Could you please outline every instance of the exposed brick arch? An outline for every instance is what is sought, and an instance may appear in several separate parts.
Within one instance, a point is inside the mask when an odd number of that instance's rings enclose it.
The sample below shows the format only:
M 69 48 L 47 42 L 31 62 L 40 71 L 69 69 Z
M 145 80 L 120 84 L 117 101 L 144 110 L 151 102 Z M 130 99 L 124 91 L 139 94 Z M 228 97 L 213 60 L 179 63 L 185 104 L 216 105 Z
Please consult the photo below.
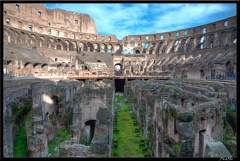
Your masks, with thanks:
M 25 70 L 26 69 L 29 69 L 33 67 L 31 62 L 26 62 L 24 65 Z
M 222 31 L 219 35 L 219 47 L 224 47 L 227 43 L 227 32 L 226 31 Z
M 94 52 L 99 52 L 100 50 L 100 45 L 97 43 L 95 43 L 93 44 L 94 48 Z
M 231 33 L 231 43 L 237 43 L 233 41 L 236 39 L 237 39 L 237 29 L 233 29 Z
M 46 47 L 46 38 L 44 36 L 40 36 L 39 39 L 38 38 L 36 45 L 37 43 L 37 47 Z
M 79 52 L 84 51 L 86 51 L 86 46 L 85 42 L 81 41 L 80 41 L 78 45 L 79 49 Z
M 38 69 L 40 69 L 42 65 L 41 63 L 34 63 L 33 66 L 33 68 Z
M 92 52 L 94 52 L 94 47 L 92 43 L 90 42 L 85 43 L 88 45 L 86 45 L 87 47 L 87 51 Z
M 115 54 L 122 54 L 122 50 L 123 48 L 121 44 L 115 44 L 114 46 L 114 50 Z
M 107 48 L 106 44 L 102 43 L 100 44 L 101 50 L 100 52 L 106 52 Z
M 214 38 L 215 38 L 214 34 L 210 34 L 209 36 L 208 34 L 207 41 L 206 48 L 213 48 L 214 46 Z
M 47 47 L 50 48 L 54 49 L 55 47 L 55 42 L 53 38 L 51 37 L 49 37 L 47 41 Z

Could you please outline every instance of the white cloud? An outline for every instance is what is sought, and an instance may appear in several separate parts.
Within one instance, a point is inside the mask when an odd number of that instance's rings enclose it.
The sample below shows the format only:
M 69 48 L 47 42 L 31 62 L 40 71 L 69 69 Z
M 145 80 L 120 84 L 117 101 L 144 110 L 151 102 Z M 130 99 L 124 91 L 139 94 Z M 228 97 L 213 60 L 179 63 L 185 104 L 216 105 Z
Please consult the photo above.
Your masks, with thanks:
M 177 30 L 187 28 L 189 28 L 189 25 L 193 25 L 197 26 L 200 24 L 210 23 L 208 21 L 211 16 L 215 14 L 219 14 L 219 16 L 223 16 L 219 13 L 230 12 L 228 5 L 224 4 L 214 3 L 216 4 L 187 3 L 183 4 L 175 3 L 168 4 L 158 3 L 142 3 L 128 4 L 130 3 L 122 4 L 108 4 L 104 3 L 98 4 L 91 3 L 91 4 L 75 4 L 55 4 L 55 7 L 77 12 L 88 14 L 92 19 L 93 17 L 98 33 L 101 34 L 116 35 L 118 39 L 122 40 L 122 38 L 129 35 L 142 34 L 147 34 L 165 32 Z M 236 11 L 236 5 L 235 8 Z

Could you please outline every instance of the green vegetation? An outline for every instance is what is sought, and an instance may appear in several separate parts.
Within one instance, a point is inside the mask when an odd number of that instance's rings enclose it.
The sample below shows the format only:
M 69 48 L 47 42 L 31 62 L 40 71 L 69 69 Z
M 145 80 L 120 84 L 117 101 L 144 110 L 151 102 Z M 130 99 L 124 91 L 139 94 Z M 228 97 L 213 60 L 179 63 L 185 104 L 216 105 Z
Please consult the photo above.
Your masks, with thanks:
M 152 157 L 152 152 L 147 145 L 147 143 L 138 124 L 136 120 L 136 117 L 132 114 L 130 114 L 131 109 L 128 101 L 125 101 L 124 97 L 122 96 L 116 96 L 115 110 L 116 110 L 114 121 L 112 149 L 112 157 L 139 157 L 137 158 L 144 157 Z
M 13 157 L 16 158 L 24 158 L 28 157 L 27 141 L 26 139 L 25 128 L 25 121 L 24 121 L 22 126 L 20 128 L 18 134 L 17 134 L 14 142 L 13 151 Z
M 24 114 L 28 113 L 31 109 L 32 105 L 30 101 L 25 101 L 24 106 L 20 108 L 21 109 L 15 111 L 13 115 L 11 116 L 10 121 L 14 123 L 15 124 L 19 124 L 19 120 L 24 116 Z M 17 106 L 15 103 L 14 106 Z
M 225 124 L 226 122 L 226 130 L 223 137 L 223 142 L 224 144 L 231 154 L 233 158 L 236 158 L 237 156 L 237 146 L 236 141 L 237 143 L 236 137 L 233 132 L 233 130 L 230 124 L 226 121 Z M 232 117 L 237 120 L 237 115 L 236 111 L 233 111 L 235 110 L 229 108 L 229 105 L 226 109 L 227 114 L 231 116 L 229 117 Z
M 25 122 L 29 121 L 30 118 L 31 120 L 31 112 L 29 112 L 31 109 L 32 104 L 31 103 L 30 101 L 25 101 L 25 102 L 24 106 L 20 109 L 15 111 L 13 115 L 10 117 L 10 121 L 14 123 L 15 128 L 16 127 L 15 131 L 19 126 L 19 130 L 17 134 L 16 135 L 13 146 L 13 157 L 16 158 L 23 158 L 28 157 L 28 153 L 27 144 L 25 128 Z M 21 125 L 19 122 L 21 118 L 24 120 Z M 28 113 L 28 115 L 26 119 L 26 121 L 25 120 L 24 115 L 26 114 Z M 16 104 L 13 105 L 17 106 Z
M 226 110 L 227 114 L 228 114 L 235 118 L 236 119 L 237 119 L 237 115 L 236 111 L 233 110 L 229 108 L 226 108 Z
M 68 128 L 67 130 L 61 129 L 63 130 L 58 130 L 57 133 L 57 137 L 54 139 L 48 142 L 49 152 L 50 154 L 51 152 L 51 157 L 55 157 L 54 149 L 57 147 L 63 142 L 69 139 L 70 139 L 70 131 Z
M 79 142 L 81 144 L 83 144 L 87 146 L 90 146 L 91 143 L 87 141 L 87 136 L 85 134 L 81 134 Z
M 237 156 L 237 146 L 236 141 L 237 143 L 236 136 L 234 136 L 232 128 L 228 122 L 226 122 L 226 132 L 224 134 L 223 138 L 223 142 L 224 144 L 231 154 L 233 158 L 236 158 Z

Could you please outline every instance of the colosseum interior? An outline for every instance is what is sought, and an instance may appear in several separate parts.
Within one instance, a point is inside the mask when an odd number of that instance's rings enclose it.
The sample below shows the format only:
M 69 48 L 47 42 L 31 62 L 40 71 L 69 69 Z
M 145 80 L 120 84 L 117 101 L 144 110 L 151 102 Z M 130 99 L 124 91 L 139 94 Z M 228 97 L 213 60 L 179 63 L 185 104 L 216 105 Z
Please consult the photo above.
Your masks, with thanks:
M 151 150 L 151 154 L 144 154 L 144 157 L 186 157 L 190 158 L 207 157 L 236 157 L 237 146 L 236 141 L 236 105 L 237 27 L 237 20 L 236 16 L 200 26 L 170 32 L 141 35 L 129 35 L 120 40 L 114 35 L 98 35 L 94 21 L 89 15 L 71 12 L 59 9 L 48 9 L 43 4 L 11 3 L 3 3 L 3 10 L 3 110 L 3 158 L 17 157 L 17 145 L 16 141 L 20 135 L 22 126 L 24 135 L 21 144 L 26 146 L 26 157 L 76 157 L 80 158 L 105 157 L 123 157 L 120 153 L 114 152 L 113 148 L 120 147 L 121 140 L 114 139 L 118 123 L 116 118 L 120 116 L 115 105 L 117 100 L 116 95 L 124 96 L 125 102 L 129 103 L 131 108 L 130 113 L 136 118 L 136 122 L 139 126 L 146 141 L 146 146 Z M 61 138 L 64 129 L 69 131 L 69 137 L 65 140 Z M 60 144 L 52 148 L 52 146 L 56 141 Z M 140 148 L 142 144 L 140 142 L 139 151 L 144 150 Z

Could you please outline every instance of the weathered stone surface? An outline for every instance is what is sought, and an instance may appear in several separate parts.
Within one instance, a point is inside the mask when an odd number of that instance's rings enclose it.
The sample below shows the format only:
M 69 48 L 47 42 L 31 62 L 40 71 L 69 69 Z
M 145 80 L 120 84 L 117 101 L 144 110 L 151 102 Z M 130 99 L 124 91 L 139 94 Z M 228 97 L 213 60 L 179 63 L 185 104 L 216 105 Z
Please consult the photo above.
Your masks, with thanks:
M 204 157 L 214 157 L 218 158 L 225 157 L 229 157 L 231 158 L 232 156 L 228 150 L 226 148 L 222 142 L 218 141 L 216 142 L 206 142 L 206 146 L 205 153 Z
M 90 148 L 91 152 L 97 154 L 107 154 L 109 151 L 108 146 L 109 140 L 109 136 L 105 134 L 100 135 L 100 134 L 96 136 L 95 136 L 92 141 Z
M 193 118 L 193 116 L 192 112 L 186 112 L 182 113 L 178 113 L 178 117 L 177 115 L 179 122 L 191 122 Z
M 183 137 L 192 138 L 194 137 L 194 133 L 195 129 L 193 125 L 193 122 L 177 122 L 176 124 L 176 128 L 177 130 Z

